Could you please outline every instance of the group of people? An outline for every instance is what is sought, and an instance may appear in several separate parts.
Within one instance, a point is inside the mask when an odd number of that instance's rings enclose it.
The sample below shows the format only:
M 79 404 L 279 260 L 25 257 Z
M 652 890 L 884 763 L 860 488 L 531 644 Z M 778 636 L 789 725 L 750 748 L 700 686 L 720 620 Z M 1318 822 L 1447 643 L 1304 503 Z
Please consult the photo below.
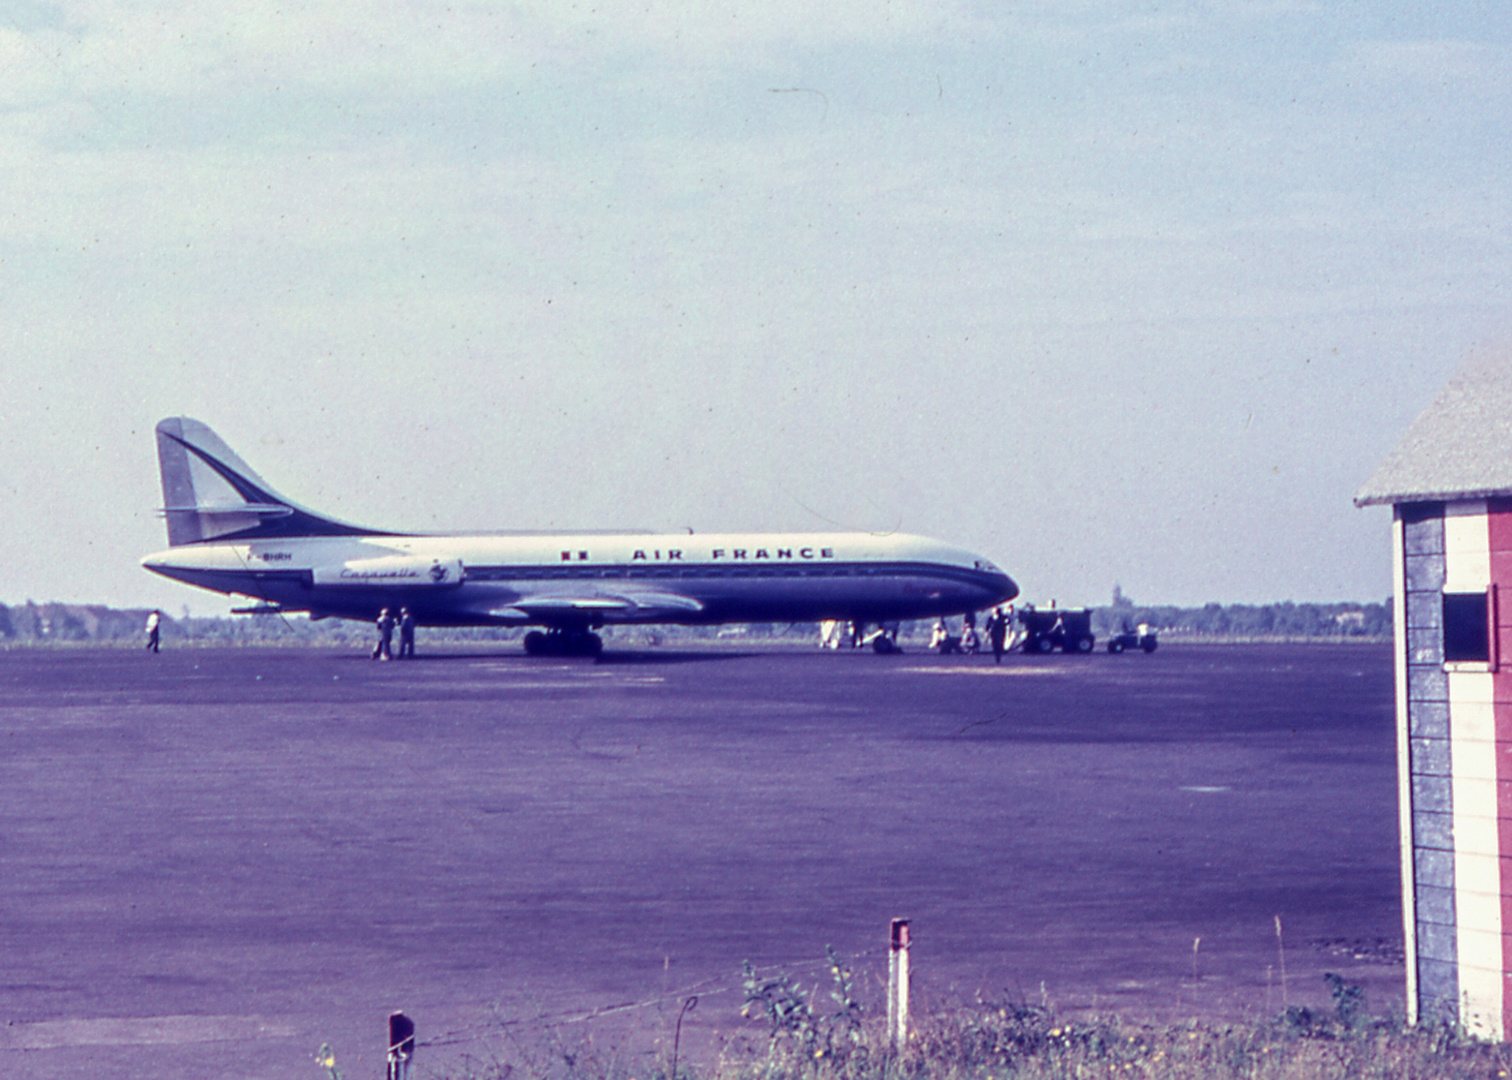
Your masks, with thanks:
M 946 621 L 943 617 L 936 621 L 928 648 L 945 653 L 959 652 L 973 654 L 980 652 L 981 644 L 976 625 L 976 613 L 970 611 L 964 615 L 962 633 L 958 635 L 951 634 Z M 1013 617 L 1012 606 L 994 608 L 987 619 L 984 628 L 996 663 L 1000 663 L 1005 651 Z
M 399 629 L 400 638 L 398 658 L 413 658 L 415 654 L 415 619 L 407 607 L 401 607 L 397 619 L 386 606 L 381 611 L 376 623 L 378 634 L 378 640 L 372 652 L 372 659 L 386 661 L 394 658 L 392 651 L 392 638 L 395 627 Z
M 389 608 L 383 608 L 377 620 L 378 639 L 371 654 L 374 660 L 389 660 L 393 658 L 392 645 L 393 632 L 397 626 L 399 633 L 399 658 L 413 658 L 415 654 L 415 619 L 407 607 L 401 607 L 397 617 L 392 614 Z M 156 654 L 160 650 L 161 632 L 161 611 L 153 610 L 149 615 L 145 626 L 147 650 Z

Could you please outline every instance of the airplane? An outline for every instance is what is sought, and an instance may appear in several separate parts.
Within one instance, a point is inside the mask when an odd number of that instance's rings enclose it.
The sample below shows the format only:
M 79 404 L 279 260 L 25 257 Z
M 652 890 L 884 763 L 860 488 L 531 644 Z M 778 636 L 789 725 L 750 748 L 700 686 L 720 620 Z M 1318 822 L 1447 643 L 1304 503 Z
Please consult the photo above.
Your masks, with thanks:
M 250 612 L 305 612 L 310 617 L 376 621 L 382 609 L 408 608 L 419 626 L 530 626 L 523 645 L 533 655 L 599 655 L 603 641 L 594 631 L 616 624 L 704 624 L 845 620 L 859 625 L 956 615 L 983 610 L 1013 599 L 1020 590 L 1008 575 L 980 555 L 915 535 L 856 532 L 743 534 L 662 534 L 629 532 L 499 533 L 440 535 L 398 533 L 352 525 L 306 509 L 272 489 L 204 423 L 177 416 L 155 426 L 169 548 L 141 559 L 144 568 L 173 580 L 257 602 Z M 883 634 L 872 641 L 877 652 L 889 651 L 894 643 Z

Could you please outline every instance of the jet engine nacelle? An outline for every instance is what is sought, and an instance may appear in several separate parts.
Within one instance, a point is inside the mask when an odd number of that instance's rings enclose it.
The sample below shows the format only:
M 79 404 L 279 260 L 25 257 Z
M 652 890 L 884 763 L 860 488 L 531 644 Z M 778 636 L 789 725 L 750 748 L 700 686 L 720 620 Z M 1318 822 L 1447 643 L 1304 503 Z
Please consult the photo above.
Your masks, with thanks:
M 460 558 L 443 559 L 418 556 L 402 555 L 353 560 L 313 570 L 313 584 L 318 585 L 408 588 L 446 588 L 459 586 L 463 580 L 463 567 Z

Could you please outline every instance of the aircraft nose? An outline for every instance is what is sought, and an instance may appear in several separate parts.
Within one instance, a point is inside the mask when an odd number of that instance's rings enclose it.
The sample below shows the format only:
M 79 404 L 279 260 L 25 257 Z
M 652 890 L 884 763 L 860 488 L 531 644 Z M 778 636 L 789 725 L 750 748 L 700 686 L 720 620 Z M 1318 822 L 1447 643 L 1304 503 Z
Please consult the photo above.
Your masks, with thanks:
M 994 605 L 1009 602 L 1019 595 L 1020 590 L 1016 583 L 1005 573 L 1000 572 L 993 576 L 993 583 L 988 587 L 994 599 L 990 602 Z

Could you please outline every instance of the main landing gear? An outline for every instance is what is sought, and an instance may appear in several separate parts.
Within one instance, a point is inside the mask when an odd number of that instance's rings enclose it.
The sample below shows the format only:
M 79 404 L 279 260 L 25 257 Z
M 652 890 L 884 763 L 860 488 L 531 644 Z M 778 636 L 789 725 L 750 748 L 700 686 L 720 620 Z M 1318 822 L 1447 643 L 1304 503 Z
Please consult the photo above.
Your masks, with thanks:
M 856 644 L 862 646 L 869 645 L 878 654 L 902 653 L 902 646 L 897 642 L 900 626 L 896 620 L 879 624 L 878 629 L 870 633 L 865 630 L 866 623 L 857 621 L 854 625 Z
M 524 647 L 527 654 L 534 656 L 581 656 L 598 657 L 602 651 L 603 643 L 599 635 L 586 631 L 551 630 L 547 631 L 532 630 L 524 636 Z

